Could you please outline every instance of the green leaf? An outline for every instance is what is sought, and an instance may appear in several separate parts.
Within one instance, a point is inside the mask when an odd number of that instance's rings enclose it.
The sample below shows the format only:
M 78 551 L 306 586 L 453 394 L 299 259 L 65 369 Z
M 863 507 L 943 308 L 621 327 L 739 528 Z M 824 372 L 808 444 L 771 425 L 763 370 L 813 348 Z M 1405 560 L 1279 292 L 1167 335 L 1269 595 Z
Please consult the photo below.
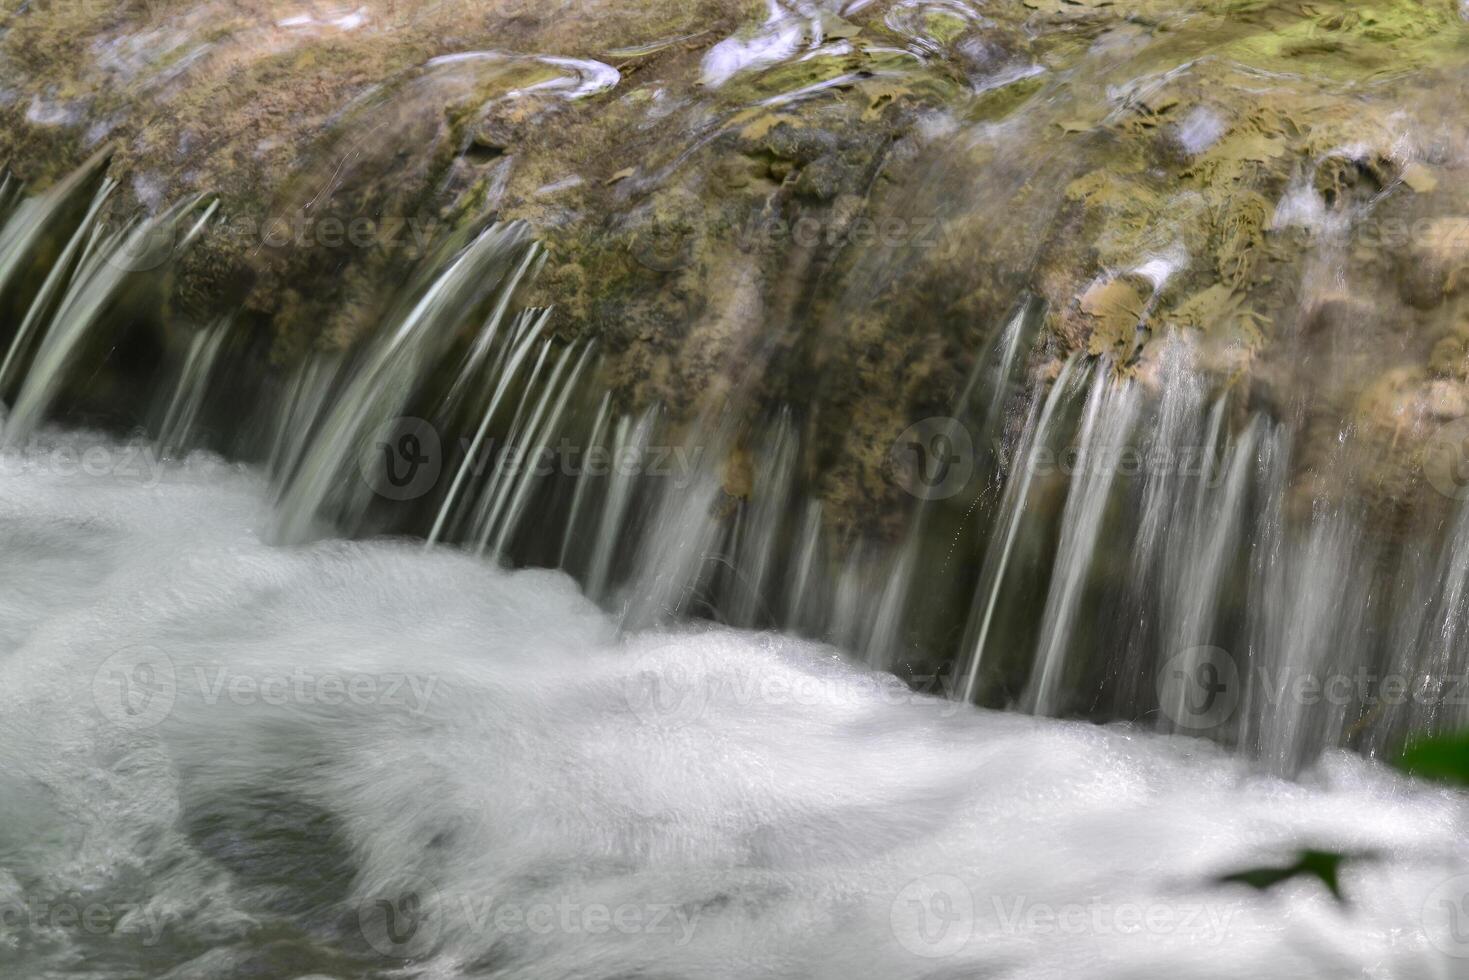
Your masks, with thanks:
M 1461 731 L 1453 734 L 1420 740 L 1409 745 L 1397 760 L 1397 767 L 1418 777 L 1459 786 L 1469 786 L 1469 731 Z
M 1311 849 L 1300 851 L 1297 859 L 1293 863 L 1276 867 L 1264 867 L 1244 870 L 1221 876 L 1215 881 L 1222 884 L 1227 883 L 1243 884 L 1264 891 L 1284 882 L 1300 876 L 1313 877 L 1321 881 L 1338 902 L 1345 904 L 1347 900 L 1341 890 L 1339 876 L 1340 867 L 1344 861 L 1355 859 L 1371 859 L 1376 856 L 1370 853 L 1349 854 Z

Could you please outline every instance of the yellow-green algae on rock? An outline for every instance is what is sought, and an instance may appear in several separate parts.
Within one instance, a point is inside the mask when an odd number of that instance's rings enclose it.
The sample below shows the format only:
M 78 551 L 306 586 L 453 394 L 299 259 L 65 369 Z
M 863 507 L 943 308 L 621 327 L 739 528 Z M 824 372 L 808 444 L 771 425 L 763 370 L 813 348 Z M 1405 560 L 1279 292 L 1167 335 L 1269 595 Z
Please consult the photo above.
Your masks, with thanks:
M 184 326 L 240 306 L 281 360 L 354 342 L 416 259 L 457 229 L 492 215 L 531 221 L 551 255 L 528 300 L 555 305 L 560 334 L 599 337 L 620 406 L 661 401 L 687 416 L 701 400 L 730 393 L 752 408 L 780 400 L 812 404 L 809 469 L 838 524 L 882 525 L 904 504 L 885 467 L 891 441 L 911 419 L 947 410 L 979 352 L 1026 294 L 1044 304 L 1045 328 L 1028 357 L 1039 385 L 1072 350 L 1101 354 L 1145 380 L 1158 338 L 1186 332 L 1204 364 L 1260 404 L 1329 419 L 1329 406 L 1387 449 L 1373 458 L 1371 479 L 1396 494 L 1416 443 L 1466 382 L 1451 366 L 1466 314 L 1464 255 L 1453 232 L 1469 209 L 1462 173 L 1469 35 L 1456 2 L 1222 2 L 875 3 L 772 23 L 765 2 L 588 2 L 553 10 L 531 2 L 408 4 L 371 0 L 348 16 L 273 0 L 236 4 L 159 2 L 120 5 L 38 4 L 6 10 L 0 33 L 0 156 L 39 187 L 105 143 L 129 193 L 120 206 L 154 208 L 187 193 L 217 193 L 229 220 L 191 253 L 169 309 Z M 365 238 L 321 234 L 325 220 L 373 222 Z M 611 84 L 576 86 L 592 64 L 616 73 Z M 720 52 L 747 59 L 727 76 L 708 69 Z

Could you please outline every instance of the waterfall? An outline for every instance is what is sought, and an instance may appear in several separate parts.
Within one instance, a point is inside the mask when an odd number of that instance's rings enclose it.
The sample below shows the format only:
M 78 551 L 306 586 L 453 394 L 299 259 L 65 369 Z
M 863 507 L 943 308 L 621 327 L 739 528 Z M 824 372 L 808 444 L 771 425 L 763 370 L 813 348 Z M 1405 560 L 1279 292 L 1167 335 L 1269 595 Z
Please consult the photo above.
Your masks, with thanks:
M 981 591 L 977 593 L 972 607 L 975 620 L 974 639 L 967 652 L 967 661 L 960 667 L 964 682 L 962 694 L 964 701 L 972 701 L 977 693 L 977 680 L 1009 562 L 1029 503 L 1029 491 L 1034 472 L 1033 462 L 1048 444 L 1050 428 L 1058 406 L 1066 394 L 1071 373 L 1075 363 L 1074 359 L 1067 361 L 1043 404 L 1038 400 L 1032 403 L 1031 415 L 1024 429 L 1017 458 L 1019 462 L 1007 483 L 997 526 L 998 535 L 985 558 Z
M 731 530 L 727 519 L 714 520 L 714 508 L 724 488 L 723 460 L 734 443 L 729 417 L 718 415 L 695 422 L 684 447 L 700 450 L 705 459 L 686 485 L 667 488 L 651 516 L 649 530 L 639 548 L 623 605 L 623 627 L 636 628 L 683 617 L 697 601 L 705 601 L 708 584 L 723 556 L 722 550 Z
M 557 567 L 570 571 L 571 567 L 569 563 L 573 545 L 580 533 L 586 531 L 586 518 L 584 514 L 587 507 L 592 479 L 584 469 L 577 477 L 557 560 Z M 600 401 L 587 441 L 585 457 L 603 452 L 611 416 L 611 392 L 606 392 Z
M 562 377 L 565 367 L 577 352 L 575 346 L 568 346 L 544 390 L 526 431 L 525 444 L 531 447 L 530 458 L 536 459 L 551 446 L 552 438 L 556 435 L 571 394 L 576 391 L 594 347 L 589 343 L 583 346 L 570 371 Z M 493 530 L 495 537 L 492 553 L 497 556 L 503 555 L 509 538 L 520 525 L 528 495 L 538 476 L 535 465 L 523 467 L 517 477 L 510 495 L 499 499 L 489 509 L 478 540 L 478 551 L 482 554 Z M 504 485 L 508 490 L 512 486 L 508 481 Z
M 323 418 L 315 426 L 311 441 L 281 490 L 275 537 L 283 543 L 307 539 L 329 501 L 337 519 L 349 522 L 359 516 L 368 501 L 369 488 L 351 478 L 350 470 L 364 455 L 377 451 L 382 428 L 400 415 L 413 390 L 429 367 L 437 365 L 466 318 L 498 290 L 514 287 L 505 281 L 525 260 L 527 252 L 537 248 L 523 223 L 487 227 L 460 249 L 426 284 L 403 301 L 400 309 L 362 355 Z
M 1331 744 L 1385 752 L 1411 734 L 1469 720 L 1447 697 L 1382 702 L 1384 675 L 1426 691 L 1469 666 L 1460 642 L 1469 619 L 1469 515 L 1431 515 L 1392 547 L 1373 536 L 1370 516 L 1351 495 L 1301 502 L 1292 447 L 1298 420 L 1253 403 L 1229 381 L 1200 369 L 1186 333 L 1166 340 L 1145 372 L 1082 354 L 1047 362 L 1036 347 L 1044 311 L 1028 296 L 986 334 L 931 435 L 966 450 L 972 475 L 952 492 L 905 497 L 891 532 L 834 527 L 811 452 L 811 410 L 729 398 L 684 419 L 660 404 L 630 404 L 604 378 L 597 344 L 567 332 L 551 310 L 519 303 L 547 259 L 526 225 L 508 222 L 439 243 L 377 328 L 350 350 L 318 350 L 260 380 L 258 418 L 233 419 L 224 366 L 250 346 L 241 318 L 223 318 L 190 330 L 169 354 L 169 373 L 147 418 L 160 457 L 176 458 L 202 447 L 252 454 L 270 477 L 275 503 L 271 540 L 296 545 L 323 533 L 420 536 L 428 549 L 456 549 L 505 564 L 561 568 L 630 631 L 696 618 L 820 639 L 918 684 L 941 677 L 955 699 L 1046 715 L 1125 720 L 1240 747 L 1275 771 L 1294 772 Z M 37 285 L 23 294 L 0 372 L 0 392 L 12 395 L 3 433 L 12 446 L 34 439 L 99 357 L 112 306 L 135 285 L 154 282 L 215 217 L 215 205 L 193 198 L 111 231 L 105 221 L 118 189 L 92 164 L 48 193 L 25 197 L 8 174 L 0 184 L 0 291 L 14 290 L 16 269 Z M 1302 698 L 1300 684 L 1338 684 L 1342 697 Z M 220 441 L 218 429 L 233 425 L 251 439 Z M 392 483 L 393 470 L 432 478 Z
M 42 283 L 14 334 L 0 367 L 0 393 L 13 391 L 22 366 L 30 352 L 35 330 L 49 314 L 58 291 L 71 272 L 78 253 L 91 234 L 99 214 L 116 186 L 110 179 L 104 179 L 89 204 L 86 212 Z M 14 228 L 9 245 L 0 243 L 0 288 L 19 265 L 47 224 L 45 218 L 65 204 L 76 191 L 63 185 L 37 201 L 48 203 L 49 207 L 36 207 L 42 214 L 33 219 L 22 211 L 7 222 L 6 231 Z M 8 259 L 4 257 L 7 250 L 11 253 Z
M 192 214 L 201 204 L 202 198 L 179 203 L 156 216 L 139 220 L 133 226 L 109 233 L 97 227 L 78 258 L 78 265 L 40 341 L 6 423 L 4 438 L 13 445 L 32 435 L 59 392 L 67 370 L 91 330 L 105 322 L 102 314 L 124 285 L 130 274 L 160 261 L 155 257 L 160 243 L 179 252 L 187 248 L 217 209 L 217 202 L 209 203 L 197 217 Z M 16 344 L 25 339 L 17 335 Z
M 26 197 L 23 183 L 6 168 L 0 168 L 0 217 L 5 223 L 0 229 L 0 293 L 10 288 L 26 264 L 33 261 L 43 239 L 65 220 L 67 210 L 74 207 L 76 197 L 85 194 L 93 183 L 100 184 L 94 190 L 85 215 L 72 238 L 77 239 L 89 233 L 101 205 L 114 189 L 116 184 L 100 176 L 107 160 L 104 155 L 96 155 L 90 161 L 46 193 Z M 75 253 L 71 245 L 52 268 L 64 275 Z
M 341 368 L 341 355 L 318 355 L 302 361 L 292 372 L 280 391 L 275 393 L 275 417 L 270 428 L 267 469 L 277 489 L 277 496 L 299 464 L 312 430 L 327 404 Z
M 586 579 L 588 595 L 602 601 L 608 597 L 612 581 L 614 557 L 622 540 L 640 465 L 647 455 L 658 417 L 658 406 L 650 406 L 637 421 L 625 416 L 618 421 L 612 443 L 611 466 L 603 494 L 600 515 L 592 540 L 594 544 L 591 554 Z
M 784 624 L 793 631 L 807 633 L 813 632 L 814 610 L 818 603 L 825 564 L 822 513 L 822 506 L 820 500 L 809 500 L 805 506 L 795 538 L 796 544 L 795 559 L 791 566 L 790 578 L 782 608 Z
M 1425 696 L 1415 700 L 1413 713 L 1399 723 L 1406 730 L 1456 730 L 1469 722 L 1469 687 L 1465 687 L 1465 669 L 1461 652 L 1465 636 L 1469 634 L 1469 508 L 1461 505 L 1436 556 L 1430 548 L 1417 547 L 1407 555 L 1398 585 L 1405 595 L 1400 600 L 1391 645 L 1396 676 L 1411 678 L 1415 691 Z
M 1097 365 L 1078 440 L 1079 446 L 1061 526 L 1060 543 L 1054 562 L 1050 591 L 1045 606 L 1034 677 L 1024 702 L 1033 713 L 1052 714 L 1056 712 L 1061 669 L 1072 648 L 1081 591 L 1091 569 L 1112 485 L 1118 470 L 1117 459 L 1129 435 L 1137 408 L 1131 385 L 1112 383 L 1110 365 L 1103 359 Z
M 163 419 L 159 425 L 157 441 L 160 451 L 167 456 L 173 456 L 188 448 L 191 436 L 195 432 L 201 407 L 208 393 L 210 379 L 217 368 L 221 353 L 230 334 L 230 320 L 224 319 L 200 330 L 191 338 L 187 354 Z
M 779 558 L 777 549 L 787 507 L 791 498 L 798 460 L 795 434 L 789 408 L 783 407 L 759 447 L 750 499 L 740 503 L 738 544 L 733 553 L 730 596 L 726 604 L 725 620 L 733 625 L 753 628 L 776 619 L 768 601 L 770 581 Z
M 455 510 L 466 481 L 476 472 L 491 422 L 511 384 L 518 378 L 519 370 L 544 328 L 547 317 L 546 311 L 538 314 L 526 311 L 504 346 L 506 350 L 505 359 L 496 359 L 497 376 L 494 389 L 473 437 L 467 448 L 465 459 L 455 475 L 427 538 L 427 543 L 430 547 L 439 540 Z M 549 351 L 549 345 L 542 345 L 542 356 Z M 497 313 L 503 316 L 503 308 L 497 304 Z M 530 385 L 526 385 L 524 393 L 530 392 Z M 500 478 L 497 470 L 494 477 Z
M 0 801 L 0 978 L 395 980 L 1224 980 L 1465 980 L 1469 973 L 1469 415 L 1469 109 L 1469 0 L 1346 3 L 897 0 L 246 3 L 13 1 L 0 16 Z
M 1244 498 L 1255 463 L 1255 447 L 1265 423 L 1257 418 L 1231 446 L 1223 460 L 1223 486 L 1200 486 L 1193 499 L 1195 503 L 1191 513 L 1182 516 L 1187 533 L 1178 535 L 1179 544 L 1168 549 L 1162 586 L 1174 590 L 1168 605 L 1167 650 L 1180 651 L 1178 669 L 1188 676 L 1196 676 L 1204 661 L 1200 654 L 1214 636 L 1215 618 L 1227 561 L 1240 544 Z M 1160 720 L 1164 727 L 1181 731 L 1175 719 L 1184 717 L 1187 690 L 1180 685 L 1170 706 L 1165 707 Z M 1222 416 L 1224 402 L 1217 403 L 1215 417 Z M 1214 443 L 1202 463 L 1208 466 Z

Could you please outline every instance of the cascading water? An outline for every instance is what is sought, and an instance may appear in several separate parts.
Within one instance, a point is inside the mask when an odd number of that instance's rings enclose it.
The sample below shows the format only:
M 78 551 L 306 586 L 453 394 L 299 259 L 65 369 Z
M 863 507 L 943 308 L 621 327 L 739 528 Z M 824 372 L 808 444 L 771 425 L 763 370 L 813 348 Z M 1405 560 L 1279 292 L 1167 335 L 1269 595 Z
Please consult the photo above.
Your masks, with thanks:
M 378 343 L 364 355 L 320 419 L 307 419 L 315 430 L 298 457 L 295 471 L 284 478 L 277 535 L 286 542 L 305 539 L 330 495 L 348 486 L 350 499 L 335 503 L 335 513 L 355 516 L 364 506 L 367 488 L 344 476 L 362 456 L 377 450 L 368 441 L 386 423 L 398 416 L 428 367 L 442 358 L 463 318 L 497 288 L 510 291 L 529 260 L 521 261 L 521 253 L 534 247 L 522 226 L 492 227 L 480 233 L 428 281 L 411 290 Z M 490 322 L 484 327 L 488 344 L 499 329 L 505 305 L 497 302 Z M 510 282 L 501 285 L 501 278 L 515 269 Z
M 954 386 L 894 446 L 884 470 L 908 492 L 883 528 L 838 520 L 820 434 L 840 405 L 758 399 L 756 378 L 678 404 L 632 399 L 603 363 L 611 345 L 568 332 L 532 291 L 552 261 L 525 222 L 485 220 L 435 239 L 362 340 L 273 362 L 232 315 L 179 334 L 148 318 L 191 248 L 223 218 L 215 199 L 190 197 L 118 226 L 118 188 L 99 157 L 40 195 L 0 175 L 0 308 L 6 311 L 1 469 L 0 672 L 11 701 L 0 722 L 0 959 L 23 977 L 674 976 L 1333 976 L 1447 977 L 1461 953 L 1464 798 L 1397 777 L 1378 763 L 1410 738 L 1469 724 L 1456 681 L 1469 672 L 1469 508 L 1427 509 L 1389 537 L 1348 471 L 1358 434 L 1291 397 L 1264 398 L 1209 360 L 1190 331 L 1147 339 L 1149 317 L 1183 261 L 1171 241 L 1086 288 L 1077 309 L 1120 326 L 1113 350 L 1054 356 L 1044 300 L 1011 294 Z M 710 90 L 798 56 L 847 57 L 855 7 L 771 2 L 764 24 L 710 45 L 699 66 Z M 520 79 L 501 99 L 579 99 L 617 85 L 619 70 L 593 61 L 477 52 L 429 60 L 418 88 Z M 1306 881 L 1270 893 L 1217 884 L 1218 875 L 1309 846 L 1375 856 L 1344 871 L 1349 911 Z M 890 28 L 920 34 L 935 16 L 982 23 L 966 4 L 896 4 Z M 120 370 L 130 413 L 112 418 L 94 380 L 141 336 L 146 353 Z M 1317 311 L 1344 277 L 1330 245 L 1312 258 L 1301 307 Z M 1041 64 L 991 63 L 964 80 L 979 95 L 1044 75 Z M 1315 187 L 1302 181 L 1276 209 L 1277 224 L 1317 221 Z M 873 75 L 847 71 L 761 100 L 778 108 Z M 874 258 L 837 291 L 848 305 L 877 281 Z M 1184 149 L 1220 138 L 1203 115 L 1183 125 Z M 1307 434 L 1336 425 L 1328 459 L 1309 456 Z M 942 45 L 925 35 L 893 57 L 931 57 Z M 473 151 L 490 162 L 505 150 L 485 135 Z M 1158 83 L 1108 94 L 1145 103 Z M 680 249 L 639 260 L 677 267 Z
M 1207 742 L 1139 738 L 1136 732 L 961 709 L 845 665 L 829 649 L 786 637 L 706 629 L 626 635 L 558 573 L 502 571 L 459 550 L 383 541 L 276 548 L 259 538 L 272 513 L 262 478 L 201 455 L 146 471 L 147 480 L 55 470 L 48 460 L 107 449 L 120 466 L 128 447 L 86 435 L 58 435 L 34 446 L 3 478 L 8 709 L 0 719 L 6 972 L 17 977 L 64 974 L 79 962 L 108 977 L 479 975 L 526 977 L 632 975 L 931 976 L 936 953 L 951 972 L 1065 978 L 1100 954 L 1102 975 L 1227 975 L 1258 968 L 1332 977 L 1377 962 L 1397 976 L 1440 977 L 1434 947 L 1406 941 L 1443 878 L 1462 804 L 1444 794 L 1410 789 L 1362 759 L 1334 754 L 1309 787 L 1259 781 Z M 1306 886 L 1279 897 L 1208 885 L 1208 876 L 1304 838 L 1329 847 L 1390 850 L 1393 859 L 1352 872 L 1349 916 Z M 920 914 L 934 898 L 959 919 L 942 935 Z M 1046 914 L 1101 917 L 1101 931 L 1057 927 Z M 697 696 L 671 700 L 658 678 L 681 678 Z M 1127 917 L 1147 913 L 1157 928 L 1136 931 Z M 420 917 L 385 921 L 384 908 Z

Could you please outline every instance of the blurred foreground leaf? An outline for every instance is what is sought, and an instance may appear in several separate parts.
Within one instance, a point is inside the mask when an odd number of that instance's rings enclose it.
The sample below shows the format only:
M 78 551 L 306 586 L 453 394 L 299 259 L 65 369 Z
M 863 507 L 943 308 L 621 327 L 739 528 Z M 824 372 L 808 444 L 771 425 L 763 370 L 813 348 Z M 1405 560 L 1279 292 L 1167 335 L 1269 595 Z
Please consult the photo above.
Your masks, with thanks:
M 1344 854 L 1336 852 L 1308 849 L 1301 852 L 1293 863 L 1277 867 L 1265 867 L 1244 870 L 1221 876 L 1215 880 L 1219 883 L 1239 883 L 1264 891 L 1299 876 L 1318 878 L 1337 900 L 1343 903 L 1347 901 L 1340 888 L 1339 873 L 1341 864 L 1348 859 L 1371 858 L 1371 854 Z
M 1418 777 L 1459 786 L 1469 786 L 1469 730 L 1421 740 L 1409 745 L 1397 760 L 1397 767 Z

